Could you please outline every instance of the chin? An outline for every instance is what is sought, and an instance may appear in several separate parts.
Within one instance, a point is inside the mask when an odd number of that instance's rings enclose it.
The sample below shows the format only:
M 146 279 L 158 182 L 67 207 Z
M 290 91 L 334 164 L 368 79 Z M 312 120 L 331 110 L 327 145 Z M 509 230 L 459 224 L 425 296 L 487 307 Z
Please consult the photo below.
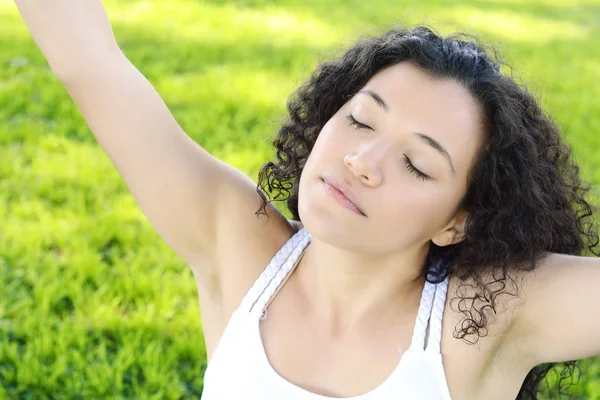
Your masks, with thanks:
M 306 229 L 313 237 L 336 246 L 347 247 L 352 240 L 357 240 L 357 227 L 351 212 L 338 205 L 328 197 L 322 186 L 323 185 L 320 177 L 310 177 L 313 179 L 308 180 L 303 176 L 300 183 L 298 194 L 298 213 L 301 221 Z
M 343 212 L 337 212 L 326 204 L 320 203 L 313 201 L 298 202 L 298 213 L 305 229 L 311 234 L 313 238 L 333 246 L 342 248 L 355 249 L 359 246 L 361 240 L 357 234 L 357 229 L 349 218 L 343 216 Z

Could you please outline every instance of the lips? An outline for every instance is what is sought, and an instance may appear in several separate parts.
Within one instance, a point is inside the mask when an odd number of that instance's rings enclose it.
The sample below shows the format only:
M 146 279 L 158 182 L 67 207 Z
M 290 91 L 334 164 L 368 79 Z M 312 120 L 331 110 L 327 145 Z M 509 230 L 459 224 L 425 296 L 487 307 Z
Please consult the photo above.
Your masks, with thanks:
M 326 187 L 326 189 L 330 195 L 336 199 L 342 205 L 347 208 L 362 216 L 366 216 L 364 212 L 362 211 L 358 202 L 355 196 L 349 187 L 338 180 L 334 178 L 330 177 L 326 177 L 321 179 Z

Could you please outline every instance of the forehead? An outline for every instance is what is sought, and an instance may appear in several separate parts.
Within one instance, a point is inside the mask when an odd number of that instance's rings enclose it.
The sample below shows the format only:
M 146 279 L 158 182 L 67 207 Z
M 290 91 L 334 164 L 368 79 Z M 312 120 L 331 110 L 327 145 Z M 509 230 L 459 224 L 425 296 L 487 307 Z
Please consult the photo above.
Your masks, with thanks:
M 379 94 L 389 107 L 386 118 L 399 129 L 430 135 L 444 146 L 450 154 L 457 168 L 466 171 L 470 166 L 477 149 L 483 138 L 482 110 L 478 103 L 464 87 L 456 81 L 451 79 L 442 80 L 434 78 L 410 62 L 403 62 L 387 68 L 374 75 L 364 87 Z M 371 108 L 378 108 L 375 102 L 362 95 L 356 97 Z

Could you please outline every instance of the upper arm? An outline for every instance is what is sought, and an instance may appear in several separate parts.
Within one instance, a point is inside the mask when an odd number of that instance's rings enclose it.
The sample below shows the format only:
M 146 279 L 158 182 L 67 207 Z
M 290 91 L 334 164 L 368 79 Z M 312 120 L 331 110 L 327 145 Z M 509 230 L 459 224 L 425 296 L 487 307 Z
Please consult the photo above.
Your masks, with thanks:
M 120 51 L 106 52 L 101 65 L 68 78 L 61 77 L 62 82 L 79 109 L 98 142 L 118 171 L 128 188 L 154 228 L 170 247 L 186 259 L 192 259 L 209 247 L 213 236 L 215 199 L 224 170 L 224 166 L 184 133 L 154 88 Z
M 600 355 L 600 258 L 582 257 L 559 254 L 551 254 L 542 262 L 538 268 L 527 275 L 523 282 L 524 301 L 517 310 L 510 334 L 511 340 L 517 341 L 512 347 L 519 350 L 521 355 L 530 361 L 532 367 L 541 363 L 567 361 L 586 358 Z
M 180 127 L 157 92 L 142 74 L 119 51 L 105 55 L 103 63 L 92 71 L 61 79 L 100 145 L 115 166 L 130 191 L 153 227 L 165 242 L 191 265 L 217 265 L 221 256 L 230 251 L 235 243 L 241 241 L 250 243 L 265 240 L 275 224 L 266 224 L 265 218 L 256 218 L 255 213 L 260 204 L 255 184 L 240 171 L 214 157 L 192 140 Z M 285 225 L 278 211 L 271 205 L 268 213 L 280 222 L 278 228 Z
M 254 215 L 262 203 L 253 181 L 240 171 L 209 154 L 183 132 L 158 94 L 147 80 L 120 52 L 105 56 L 103 64 L 94 69 L 62 81 L 84 117 L 98 142 L 109 157 L 152 226 L 166 243 L 188 263 L 195 275 L 201 300 L 202 312 L 207 328 L 219 331 L 226 320 L 220 315 L 229 315 L 276 252 L 292 234 L 294 228 L 271 203 L 266 208 L 269 217 Z

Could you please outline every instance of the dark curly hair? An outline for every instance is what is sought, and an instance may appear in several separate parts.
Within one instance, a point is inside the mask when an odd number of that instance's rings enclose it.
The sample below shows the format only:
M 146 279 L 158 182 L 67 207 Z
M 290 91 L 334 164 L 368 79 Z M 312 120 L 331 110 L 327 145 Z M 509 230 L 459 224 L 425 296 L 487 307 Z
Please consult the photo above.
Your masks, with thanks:
M 439 248 L 431 241 L 426 265 L 443 265 L 436 270 L 424 268 L 426 279 L 432 283 L 439 283 L 452 273 L 463 281 L 472 277 L 480 294 L 459 299 L 466 317 L 454 336 L 461 339 L 476 334 L 476 340 L 484 336 L 487 319 L 484 308 L 496 314 L 495 299 L 505 288 L 510 271 L 531 271 L 548 252 L 567 254 L 597 254 L 594 250 L 599 241 L 592 218 L 595 208 L 584 199 L 591 187 L 581 183 L 578 166 L 570 157 L 571 151 L 563 142 L 557 125 L 545 114 L 529 91 L 512 76 L 502 75 L 500 66 L 507 66 L 499 57 L 495 49 L 488 50 L 476 36 L 463 33 L 442 37 L 428 26 L 418 25 L 411 28 L 397 27 L 379 36 L 363 36 L 338 59 L 321 63 L 306 82 L 297 89 L 287 102 L 288 115 L 281 125 L 273 143 L 276 150 L 276 162 L 265 162 L 260 171 L 257 190 L 263 201 L 257 214 L 266 214 L 267 194 L 277 201 L 285 201 L 294 221 L 299 221 L 298 204 L 298 190 L 301 173 L 320 131 L 329 119 L 378 72 L 385 68 L 403 61 L 410 61 L 433 76 L 442 79 L 455 79 L 483 106 L 486 140 L 470 173 L 468 188 L 458 207 L 469 213 L 465 228 L 465 239 L 457 244 Z M 576 361 L 541 364 L 529 371 L 516 399 L 535 399 L 542 390 L 541 381 L 563 364 L 557 384 L 559 394 L 563 394 L 563 381 L 572 380 L 574 370 L 579 368 Z M 483 282 L 483 275 L 493 275 L 493 282 Z M 477 310 L 473 304 L 484 304 Z

